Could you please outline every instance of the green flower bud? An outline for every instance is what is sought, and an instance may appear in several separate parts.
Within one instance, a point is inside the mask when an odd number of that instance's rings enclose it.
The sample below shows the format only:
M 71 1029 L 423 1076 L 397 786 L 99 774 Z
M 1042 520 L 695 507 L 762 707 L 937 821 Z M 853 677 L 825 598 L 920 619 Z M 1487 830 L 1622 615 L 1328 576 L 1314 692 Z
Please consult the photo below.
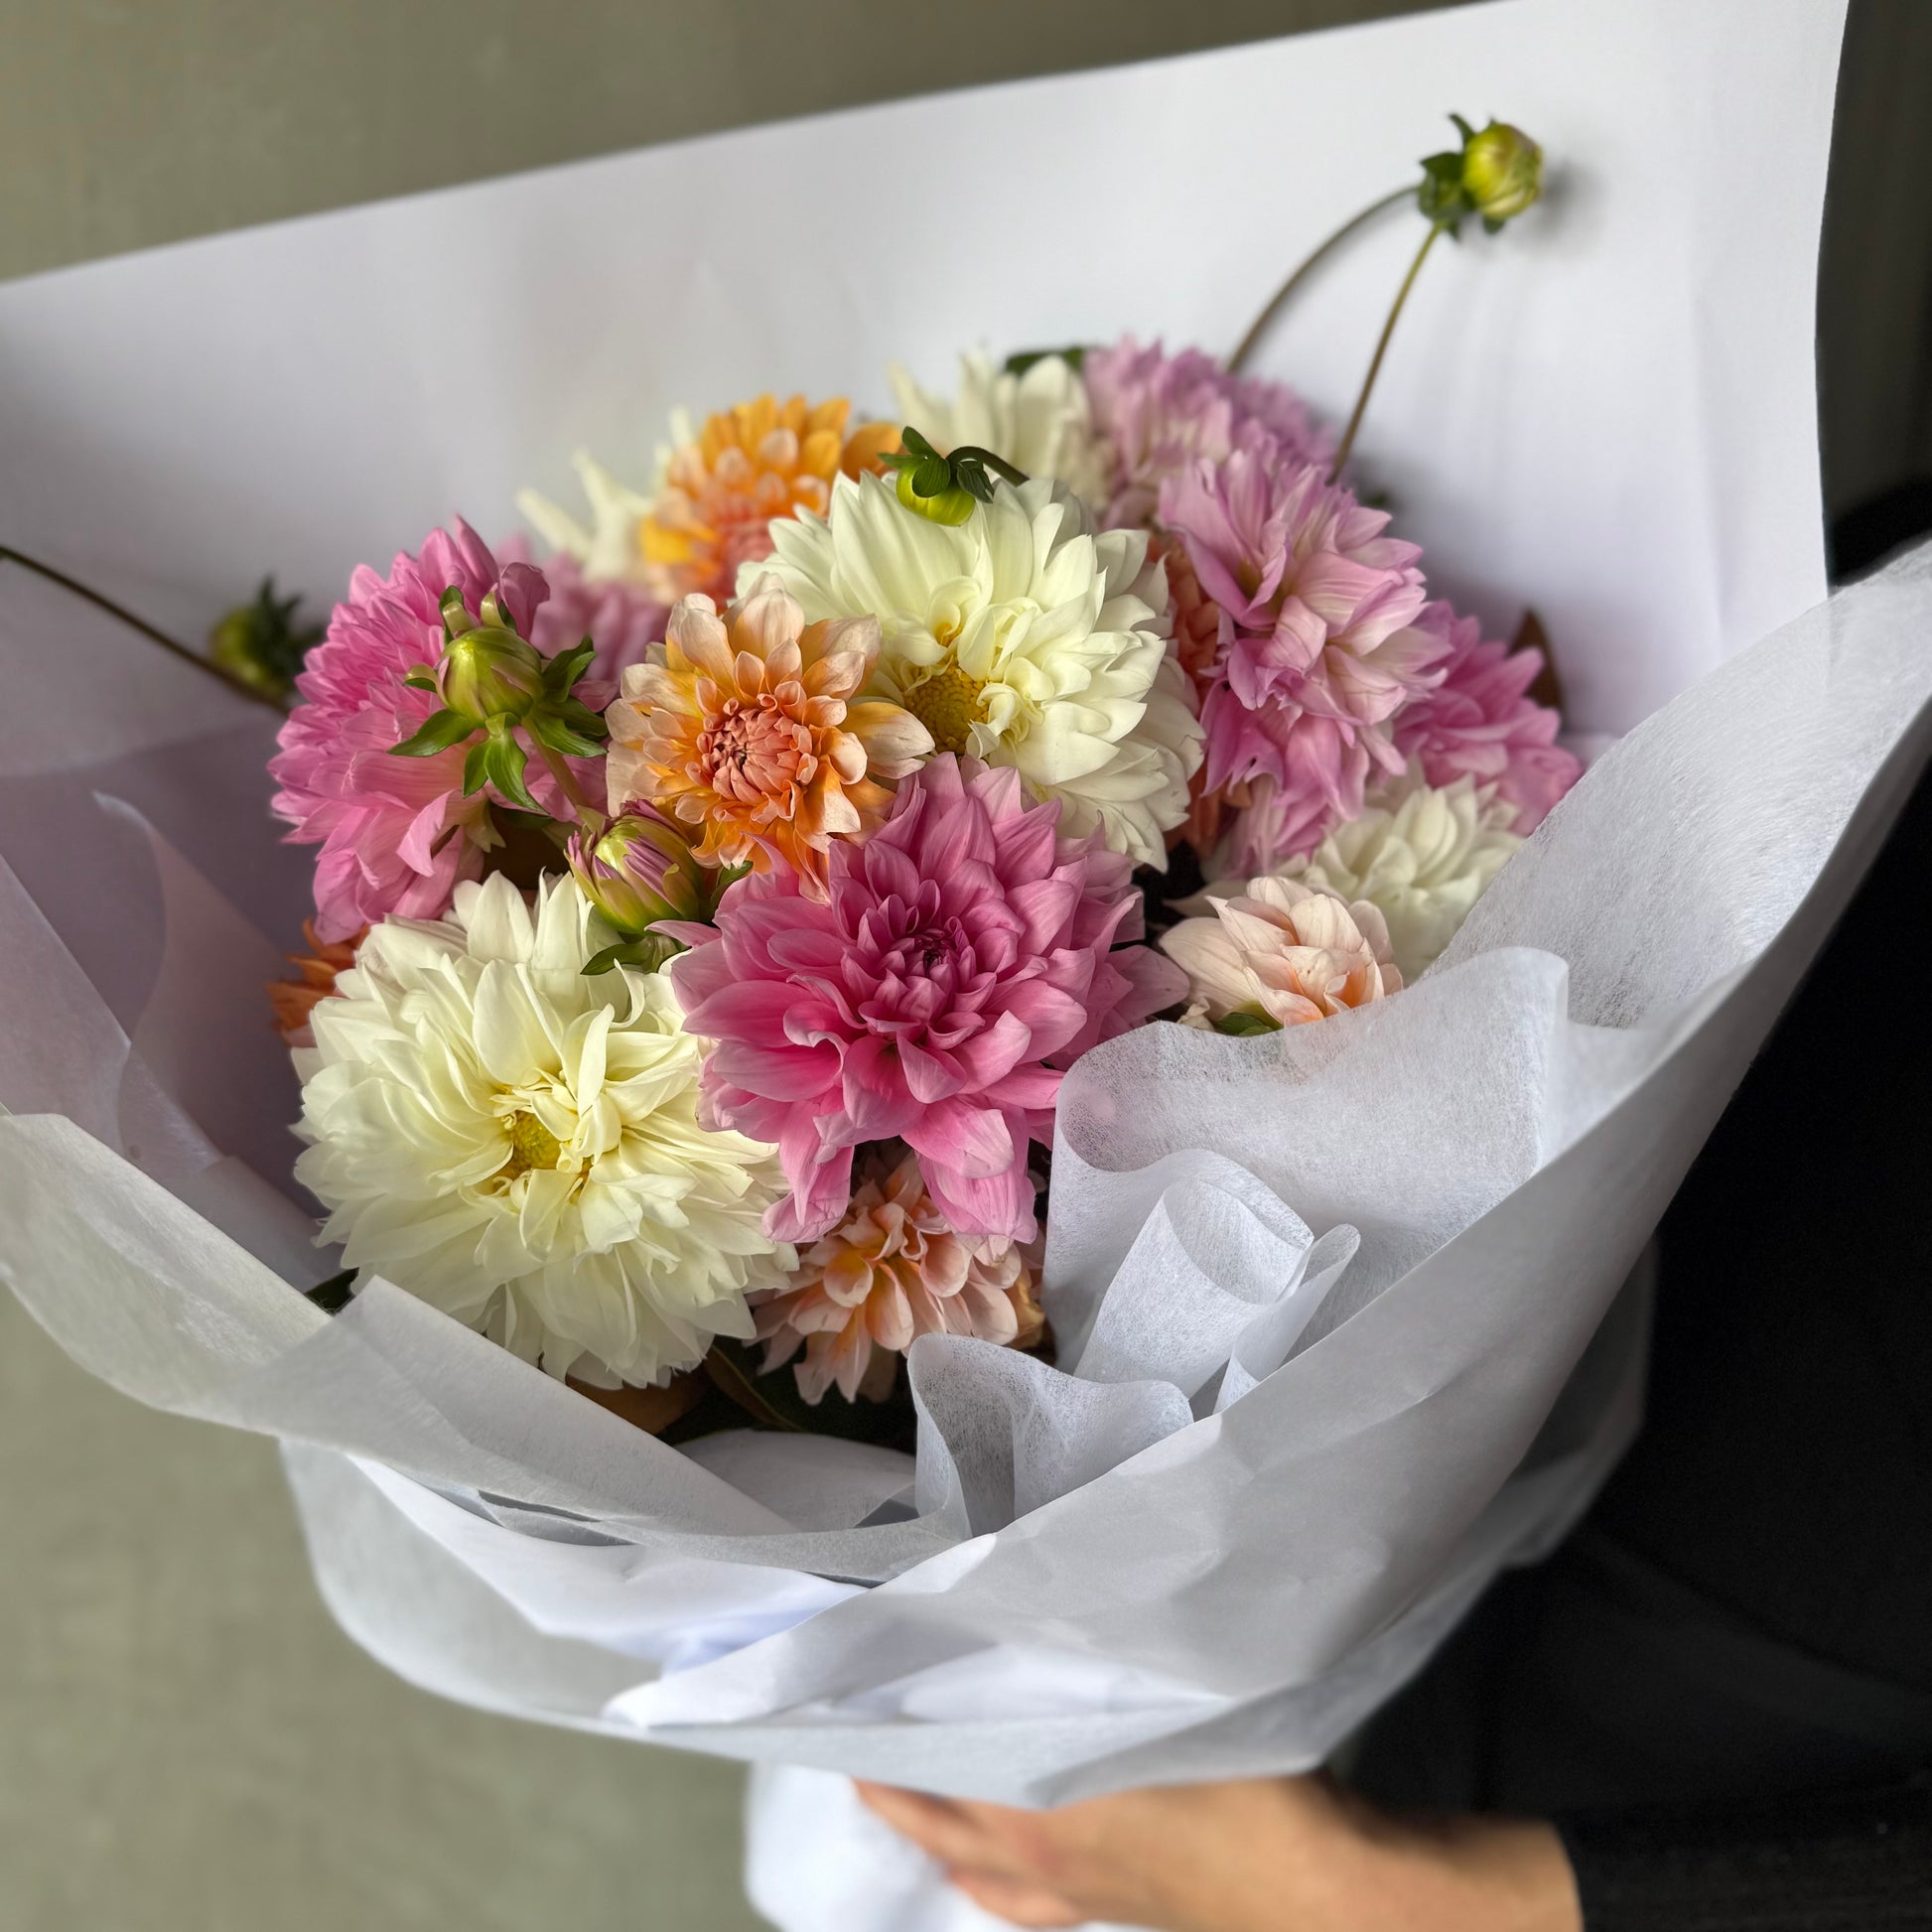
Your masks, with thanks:
M 1463 216 L 1479 215 L 1487 231 L 1494 232 L 1541 198 L 1543 159 L 1541 148 L 1518 128 L 1493 120 L 1479 132 L 1457 114 L 1450 117 L 1462 139 L 1460 148 L 1425 158 L 1418 200 L 1423 213 L 1440 227 L 1456 236 Z
M 976 506 L 974 497 L 966 488 L 949 482 L 933 495 L 920 495 L 913 486 L 917 472 L 911 468 L 899 468 L 896 492 L 902 506 L 927 519 L 943 525 L 956 526 L 968 522 Z
M 706 920 L 712 912 L 713 876 L 695 862 L 690 844 L 680 828 L 647 805 L 633 803 L 593 840 L 579 832 L 572 835 L 567 852 L 571 873 L 611 927 L 624 939 L 638 939 L 660 920 Z
M 302 601 L 299 595 L 277 599 L 272 576 L 263 580 L 253 603 L 232 610 L 220 619 L 209 634 L 210 656 L 224 671 L 265 695 L 279 700 L 288 694 L 309 650 L 323 637 L 323 625 L 299 624 L 295 620 Z
M 1492 119 L 1480 132 L 1465 132 L 1462 155 L 1462 183 L 1473 210 L 1493 229 L 1524 211 L 1539 199 L 1542 188 L 1543 157 L 1541 148 L 1519 129 Z
M 438 691 L 447 709 L 479 724 L 494 719 L 520 723 L 544 694 L 545 658 L 510 626 L 492 595 L 484 598 L 481 620 L 463 608 L 460 594 L 453 590 L 444 599 L 444 618 L 448 638 L 436 675 Z

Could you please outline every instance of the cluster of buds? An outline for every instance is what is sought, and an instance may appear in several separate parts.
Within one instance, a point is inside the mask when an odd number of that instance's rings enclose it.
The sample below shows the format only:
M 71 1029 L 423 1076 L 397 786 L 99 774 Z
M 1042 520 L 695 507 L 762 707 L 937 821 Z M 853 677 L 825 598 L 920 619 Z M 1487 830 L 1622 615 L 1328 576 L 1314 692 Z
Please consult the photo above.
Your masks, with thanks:
M 1493 120 L 1479 131 L 1458 115 L 1449 116 L 1461 137 L 1460 148 L 1425 158 L 1419 196 L 1421 211 L 1437 225 L 1456 235 L 1461 219 L 1472 214 L 1492 233 L 1533 205 L 1542 193 L 1543 159 L 1541 148 L 1518 128 Z
M 697 863 L 684 830 L 647 803 L 633 802 L 600 832 L 575 831 L 569 841 L 566 858 L 578 886 L 621 939 L 595 955 L 582 970 L 589 975 L 603 974 L 621 964 L 653 972 L 683 947 L 680 941 L 658 927 L 680 921 L 711 922 L 722 891 L 748 868 L 711 869 Z
M 452 587 L 441 600 L 446 644 L 437 666 L 413 666 L 403 682 L 438 693 L 443 706 L 392 751 L 399 757 L 430 757 L 469 743 L 462 779 L 465 796 L 489 785 L 513 806 L 533 813 L 543 809 L 527 787 L 525 737 L 541 751 L 559 758 L 600 756 L 608 730 L 599 714 L 572 694 L 595 652 L 590 638 L 547 659 L 516 630 L 495 589 L 483 597 L 477 615 L 467 610 L 460 591 Z

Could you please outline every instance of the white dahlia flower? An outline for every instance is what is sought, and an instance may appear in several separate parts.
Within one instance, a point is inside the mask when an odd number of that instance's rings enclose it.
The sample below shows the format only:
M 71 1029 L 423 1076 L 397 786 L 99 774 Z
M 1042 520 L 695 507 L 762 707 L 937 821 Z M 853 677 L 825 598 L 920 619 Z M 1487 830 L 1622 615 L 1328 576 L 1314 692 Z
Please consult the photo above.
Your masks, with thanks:
M 641 520 L 652 509 L 654 498 L 628 487 L 585 451 L 578 451 L 572 460 L 584 489 L 590 516 L 588 526 L 533 489 L 518 490 L 515 505 L 552 551 L 572 557 L 590 583 L 623 582 L 647 589 L 649 580 L 638 535 Z
M 1394 958 L 1406 982 L 1415 980 L 1446 948 L 1476 901 L 1524 841 L 1508 829 L 1515 809 L 1465 775 L 1446 788 L 1430 788 L 1412 776 L 1399 782 L 1355 819 L 1336 825 L 1309 856 L 1282 867 L 1282 875 L 1347 901 L 1367 900 L 1383 912 Z M 1220 896 L 1223 888 L 1209 887 L 1209 896 Z
M 754 1336 L 747 1291 L 782 1285 L 796 1255 L 762 1235 L 759 1215 L 783 1188 L 772 1149 L 734 1133 L 704 1131 L 696 1117 L 703 1043 L 685 1033 L 669 982 L 624 966 L 588 978 L 582 966 L 616 938 L 568 876 L 545 879 L 532 906 L 501 875 L 458 887 L 452 917 L 436 923 L 392 918 L 374 927 L 314 1017 L 315 1046 L 294 1056 L 304 1085 L 298 1176 L 331 1210 L 322 1239 L 344 1243 L 346 1263 L 415 1294 L 551 1373 L 606 1387 L 658 1383 L 701 1360 L 715 1335 Z
M 1100 828 L 1108 845 L 1142 863 L 1165 865 L 1164 832 L 1184 820 L 1188 807 L 1187 780 L 1201 759 L 1200 732 L 1166 635 L 1166 577 L 1141 531 L 1094 532 L 1089 514 L 1065 486 L 1039 477 L 1017 488 L 1005 483 L 960 526 L 940 525 L 901 506 L 891 484 L 871 475 L 836 482 L 827 519 L 805 512 L 769 525 L 774 555 L 740 572 L 739 595 L 748 595 L 759 577 L 774 570 L 811 621 L 871 614 L 881 622 L 882 646 L 868 694 L 899 704 L 925 725 L 938 749 L 1017 768 L 1035 796 L 1060 799 L 1063 829 L 1076 835 Z
M 1105 503 L 1113 493 L 1115 462 L 1110 447 L 1095 435 L 1086 387 L 1080 374 L 1059 354 L 1044 355 L 1017 377 L 996 366 L 983 351 L 962 355 L 959 393 L 951 401 L 921 390 L 903 367 L 894 363 L 888 372 L 901 420 L 918 430 L 942 455 L 967 444 L 989 450 L 1032 477 L 1046 477 L 1062 482 L 1089 503 Z

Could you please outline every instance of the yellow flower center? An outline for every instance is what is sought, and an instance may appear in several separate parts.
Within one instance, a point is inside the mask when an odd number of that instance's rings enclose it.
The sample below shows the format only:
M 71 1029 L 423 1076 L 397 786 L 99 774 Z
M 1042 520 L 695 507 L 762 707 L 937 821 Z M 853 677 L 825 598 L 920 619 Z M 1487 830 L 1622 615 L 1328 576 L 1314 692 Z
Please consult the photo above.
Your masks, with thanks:
M 984 682 L 968 676 L 954 663 L 943 668 L 913 687 L 904 697 L 904 708 L 924 725 L 932 737 L 937 753 L 962 754 L 969 748 L 971 725 L 985 720 L 981 697 Z
M 511 1181 L 533 1169 L 554 1169 L 559 1166 L 563 1151 L 560 1142 L 546 1129 L 535 1115 L 527 1111 L 517 1111 L 508 1118 L 510 1153 L 496 1178 Z

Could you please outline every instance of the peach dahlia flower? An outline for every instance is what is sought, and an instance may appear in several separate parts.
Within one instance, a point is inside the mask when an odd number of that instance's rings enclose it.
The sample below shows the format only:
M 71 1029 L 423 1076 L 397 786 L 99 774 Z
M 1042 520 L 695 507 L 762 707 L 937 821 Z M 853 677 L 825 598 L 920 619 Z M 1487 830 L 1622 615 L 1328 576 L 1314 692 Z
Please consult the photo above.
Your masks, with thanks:
M 922 1332 L 954 1333 L 1023 1348 L 1037 1339 L 1044 1321 L 1033 1293 L 1033 1277 L 1019 1245 L 1001 1236 L 964 1237 L 952 1230 L 927 1193 L 916 1158 L 908 1152 L 896 1165 L 884 1146 L 868 1151 L 859 1185 L 841 1222 L 803 1254 L 787 1288 L 756 1299 L 757 1334 L 767 1343 L 764 1370 L 783 1364 L 803 1343 L 806 1355 L 793 1371 L 802 1397 L 815 1405 L 835 1381 L 848 1402 L 862 1392 L 883 1396 L 889 1388 L 894 1361 Z
M 639 799 L 693 828 L 703 828 L 693 854 L 704 866 L 750 862 L 760 872 L 779 860 L 797 873 L 809 897 L 827 898 L 828 855 L 834 837 L 864 838 L 882 822 L 893 796 L 890 784 L 913 771 L 933 750 L 930 733 L 905 710 L 886 700 L 854 702 L 881 649 L 879 625 L 871 617 L 804 623 L 800 606 L 767 575 L 721 618 L 709 597 L 695 594 L 679 602 L 668 622 L 663 662 L 631 666 L 624 674 L 621 698 L 610 708 L 609 802 L 613 814 Z
M 1288 879 L 1269 876 L 1252 879 L 1232 897 L 1204 896 L 1209 914 L 1185 918 L 1161 937 L 1162 948 L 1186 972 L 1194 998 L 1183 1023 L 1206 1028 L 1236 1017 L 1287 1027 L 1313 1021 L 1384 998 L 1402 988 L 1383 914 L 1367 899 L 1350 903 Z
M 740 566 L 771 555 L 768 522 L 808 509 L 822 516 L 828 510 L 833 478 L 881 470 L 880 455 L 897 448 L 898 432 L 892 424 L 868 422 L 847 435 L 851 404 L 842 397 L 811 406 L 798 394 L 781 404 L 767 394 L 709 417 L 695 436 L 684 437 L 666 458 L 660 492 L 637 526 L 649 588 L 666 603 L 696 593 L 723 600 L 732 596 Z

